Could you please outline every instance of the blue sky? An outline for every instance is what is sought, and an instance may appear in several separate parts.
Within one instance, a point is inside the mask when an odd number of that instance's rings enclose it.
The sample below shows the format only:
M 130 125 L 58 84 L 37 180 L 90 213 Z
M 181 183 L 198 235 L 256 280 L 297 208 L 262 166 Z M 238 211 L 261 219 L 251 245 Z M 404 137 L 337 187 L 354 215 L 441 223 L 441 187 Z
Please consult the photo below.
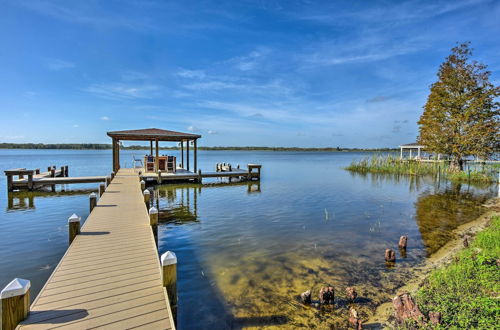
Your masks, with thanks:
M 483 0 L 425 1 L 144 1 L 47 1 L 0 1 L 0 113 L 0 142 L 76 143 L 81 142 L 109 143 L 105 131 L 153 127 L 196 132 L 202 135 L 201 145 L 230 145 L 378 147 L 391 146 L 414 141 L 418 132 L 417 121 L 439 66 L 457 41 L 471 41 L 477 59 L 487 64 L 497 85 L 500 79 L 500 2 Z

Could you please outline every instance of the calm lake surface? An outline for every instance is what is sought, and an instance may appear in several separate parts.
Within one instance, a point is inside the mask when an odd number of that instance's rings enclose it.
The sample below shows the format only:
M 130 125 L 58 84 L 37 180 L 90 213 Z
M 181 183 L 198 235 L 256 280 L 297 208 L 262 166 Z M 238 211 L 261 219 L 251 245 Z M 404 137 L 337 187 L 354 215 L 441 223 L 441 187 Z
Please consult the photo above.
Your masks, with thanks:
M 437 182 L 432 178 L 420 178 L 353 174 L 342 169 L 352 161 L 366 157 L 367 153 L 271 152 L 237 151 L 200 151 L 199 166 L 203 171 L 213 171 L 217 162 L 236 164 L 259 163 L 264 166 L 260 183 L 228 183 L 219 180 L 205 181 L 203 185 L 188 184 L 151 187 L 160 210 L 159 252 L 174 251 L 178 259 L 179 329 L 263 327 L 344 327 L 348 315 L 344 291 L 346 286 L 356 286 L 359 297 L 355 305 L 365 319 L 379 303 L 388 301 L 395 289 L 411 277 L 411 271 L 451 238 L 451 231 L 459 225 L 474 219 L 483 212 L 482 203 L 497 194 L 497 185 L 478 187 Z M 18 192 L 7 194 L 5 178 L 2 173 L 0 184 L 0 282 L 2 288 L 15 277 L 30 279 L 35 297 L 67 249 L 67 219 L 73 212 L 85 219 L 88 215 L 88 193 L 97 190 L 97 184 L 73 185 L 57 188 L 57 192 Z M 77 150 L 0 150 L 0 170 L 20 167 L 45 169 L 50 165 L 69 165 L 70 176 L 105 175 L 111 171 L 111 151 Z M 299 294 L 311 288 L 315 300 L 321 286 L 330 285 L 335 287 L 336 307 L 315 308 L 302 306 L 295 298 Z M 397 249 L 397 241 L 402 234 L 408 234 L 409 240 L 406 256 L 397 251 L 397 263 L 391 268 L 383 260 L 385 248 Z M 131 167 L 133 154 L 140 157 L 145 151 L 122 151 L 122 167 Z

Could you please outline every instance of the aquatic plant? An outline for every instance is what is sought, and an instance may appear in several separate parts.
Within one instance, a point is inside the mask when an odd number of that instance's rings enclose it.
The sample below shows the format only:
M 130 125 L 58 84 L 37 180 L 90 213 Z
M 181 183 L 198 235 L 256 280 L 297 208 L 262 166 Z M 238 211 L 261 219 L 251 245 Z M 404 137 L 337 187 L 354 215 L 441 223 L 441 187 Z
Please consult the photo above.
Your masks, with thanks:
M 457 171 L 451 170 L 449 164 L 445 162 L 425 162 L 414 160 L 400 159 L 391 155 L 387 156 L 375 155 L 374 156 L 365 158 L 359 161 L 354 161 L 345 169 L 353 172 L 362 173 L 372 173 L 395 174 L 401 175 L 430 176 L 435 176 L 439 178 L 445 178 L 455 182 L 480 182 L 487 183 L 496 181 L 498 173 L 495 167 L 488 165 L 480 166 L 461 171 Z

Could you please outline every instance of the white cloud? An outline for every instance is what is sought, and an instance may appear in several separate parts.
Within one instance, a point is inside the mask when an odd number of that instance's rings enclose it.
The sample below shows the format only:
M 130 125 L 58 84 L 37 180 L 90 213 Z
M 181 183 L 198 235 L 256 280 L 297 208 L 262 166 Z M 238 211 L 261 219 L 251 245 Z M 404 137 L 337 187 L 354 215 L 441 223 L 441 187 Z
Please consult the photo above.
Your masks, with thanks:
M 159 90 L 161 89 L 160 86 L 151 84 L 141 85 L 135 85 L 119 83 L 112 83 L 108 84 L 94 84 L 84 89 L 84 91 L 94 94 L 100 97 L 112 99 L 134 99 L 145 98 L 149 99 L 157 95 Z
M 207 133 L 210 134 L 218 134 L 218 132 L 214 130 L 208 130 Z
M 59 59 L 49 59 L 46 64 L 47 64 L 48 69 L 52 70 L 53 71 L 58 71 L 66 69 L 74 68 L 75 66 L 75 64 L 71 62 Z
M 175 74 L 178 76 L 182 77 L 182 78 L 201 79 L 205 78 L 205 72 L 201 70 L 195 70 L 181 69 Z
M 105 121 L 107 121 L 111 119 L 107 116 L 103 116 L 99 119 Z
M 78 124 L 74 124 L 73 127 L 73 128 L 77 128 L 80 126 Z
M 188 131 L 193 132 L 197 132 L 200 130 L 196 127 L 191 125 L 192 126 L 188 126 L 187 129 Z

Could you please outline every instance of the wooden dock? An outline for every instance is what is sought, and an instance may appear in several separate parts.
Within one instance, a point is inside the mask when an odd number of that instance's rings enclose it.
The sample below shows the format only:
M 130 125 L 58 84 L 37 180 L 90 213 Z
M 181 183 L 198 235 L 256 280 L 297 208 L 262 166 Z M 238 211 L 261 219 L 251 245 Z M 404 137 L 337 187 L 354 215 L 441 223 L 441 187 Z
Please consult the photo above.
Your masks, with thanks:
M 102 328 L 117 329 L 134 328 L 171 329 L 175 328 L 168 298 L 162 283 L 161 268 L 156 245 L 138 176 L 132 169 L 120 169 L 90 214 L 81 230 L 69 247 L 66 253 L 31 306 L 29 317 L 19 325 L 20 329 L 72 328 L 77 329 Z
M 62 166 L 59 170 L 54 167 L 49 167 L 47 172 L 42 172 L 38 169 L 30 170 L 23 168 L 14 169 L 3 171 L 7 177 L 7 185 L 8 191 L 12 191 L 22 189 L 32 190 L 46 186 L 53 186 L 57 184 L 68 184 L 91 183 L 99 183 L 106 182 L 107 176 L 68 177 L 68 166 Z M 18 179 L 15 179 L 16 175 Z

